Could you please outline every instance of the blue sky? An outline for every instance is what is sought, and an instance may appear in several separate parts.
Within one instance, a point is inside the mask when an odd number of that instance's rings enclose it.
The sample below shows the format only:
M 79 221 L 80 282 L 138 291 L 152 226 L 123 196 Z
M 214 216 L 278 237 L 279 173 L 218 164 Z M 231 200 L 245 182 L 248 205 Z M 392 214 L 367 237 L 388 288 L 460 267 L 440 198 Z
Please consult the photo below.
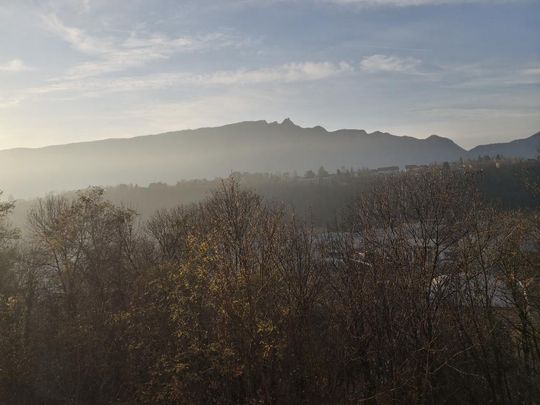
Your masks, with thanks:
M 245 120 L 281 120 L 288 116 L 302 126 L 322 125 L 329 129 L 350 128 L 387 131 L 400 135 L 426 137 L 434 133 L 451 138 L 464 147 L 525 137 L 540 130 L 540 0 L 168 0 L 0 0 L 0 149 L 22 146 L 37 146 L 113 137 L 126 137 L 179 129 L 218 125 Z

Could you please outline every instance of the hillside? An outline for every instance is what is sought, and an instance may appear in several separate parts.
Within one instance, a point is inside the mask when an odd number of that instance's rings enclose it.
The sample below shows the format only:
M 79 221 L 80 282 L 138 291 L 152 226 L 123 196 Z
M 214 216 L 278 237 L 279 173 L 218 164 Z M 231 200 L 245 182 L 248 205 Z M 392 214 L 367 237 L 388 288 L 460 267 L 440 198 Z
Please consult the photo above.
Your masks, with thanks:
M 451 140 L 434 135 L 425 140 L 379 132 L 369 133 L 362 130 L 344 129 L 330 132 L 321 127 L 303 128 L 286 119 L 282 123 L 261 121 L 243 122 L 215 128 L 205 128 L 123 139 L 111 139 L 46 147 L 35 149 L 16 149 L 0 151 L 0 189 L 18 198 L 30 197 L 52 191 L 70 190 L 93 185 L 139 184 L 143 185 L 159 181 L 173 184 L 182 179 L 201 178 L 213 178 L 217 176 L 226 176 L 232 172 L 297 172 L 301 174 L 310 169 L 316 169 L 321 165 L 332 171 L 340 167 L 367 168 L 395 165 L 399 166 L 456 160 L 467 156 L 467 152 Z
M 520 139 L 505 143 L 497 143 L 478 146 L 470 150 L 468 154 L 471 158 L 488 155 L 492 157 L 499 155 L 507 157 L 517 157 L 530 159 L 531 158 L 536 158 L 539 153 L 538 151 L 540 147 L 540 132 L 539 132 L 525 139 Z

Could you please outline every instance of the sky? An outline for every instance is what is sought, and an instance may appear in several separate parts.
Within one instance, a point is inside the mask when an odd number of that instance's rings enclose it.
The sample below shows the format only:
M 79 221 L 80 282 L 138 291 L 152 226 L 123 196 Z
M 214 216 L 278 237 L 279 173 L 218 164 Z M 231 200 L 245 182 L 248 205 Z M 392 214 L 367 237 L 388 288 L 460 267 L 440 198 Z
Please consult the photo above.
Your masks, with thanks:
M 540 131 L 540 0 L 135 0 L 0 0 L 0 149 L 41 146 L 115 137 L 127 137 L 250 120 L 280 121 L 288 117 L 301 126 L 322 125 L 328 129 L 355 128 L 424 138 L 432 134 L 451 138 L 463 147 L 527 137 Z

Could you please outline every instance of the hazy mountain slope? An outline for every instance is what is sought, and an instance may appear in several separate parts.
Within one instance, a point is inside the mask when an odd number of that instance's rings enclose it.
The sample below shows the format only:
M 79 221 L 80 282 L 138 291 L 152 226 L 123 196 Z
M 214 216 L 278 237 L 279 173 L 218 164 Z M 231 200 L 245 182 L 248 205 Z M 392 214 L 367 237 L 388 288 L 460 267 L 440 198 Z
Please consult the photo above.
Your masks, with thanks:
M 55 146 L 36 149 L 17 149 L 0 151 L 0 188 L 17 197 L 24 197 L 40 195 L 49 191 L 58 191 L 81 188 L 91 185 L 114 185 L 122 183 L 134 183 L 142 185 L 159 181 L 173 183 L 185 178 L 210 178 L 227 175 L 234 171 L 265 172 L 297 172 L 302 175 L 308 169 L 316 169 L 322 165 L 332 171 L 342 166 L 358 168 L 373 168 L 392 165 L 420 164 L 456 160 L 467 152 L 449 139 L 433 136 L 423 140 L 377 132 L 369 134 L 362 130 L 341 130 L 330 132 L 321 127 L 301 128 L 288 119 L 280 123 L 269 123 L 265 121 L 245 122 L 214 128 L 205 128 L 125 139 L 115 139 Z
M 540 148 L 540 132 L 539 132 L 525 139 L 520 139 L 505 143 L 498 143 L 478 146 L 470 150 L 468 154 L 469 158 L 476 158 L 480 156 L 488 155 L 492 157 L 499 155 L 506 157 L 535 158 L 538 156 L 538 148 Z

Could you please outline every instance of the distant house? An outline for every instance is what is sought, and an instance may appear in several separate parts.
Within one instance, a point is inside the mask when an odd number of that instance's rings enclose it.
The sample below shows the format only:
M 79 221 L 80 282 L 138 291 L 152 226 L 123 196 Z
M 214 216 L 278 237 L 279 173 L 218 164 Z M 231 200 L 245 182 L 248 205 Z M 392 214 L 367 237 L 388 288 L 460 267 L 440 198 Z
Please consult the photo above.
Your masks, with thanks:
M 430 167 L 427 165 L 407 165 L 406 164 L 405 169 L 407 172 L 426 168 Z
M 366 264 L 365 259 L 365 254 L 361 250 L 361 237 L 357 234 L 346 232 L 324 232 L 316 235 L 314 242 L 314 246 L 318 248 L 316 251 L 323 263 L 332 264 L 338 266 L 344 265 L 347 260 L 358 263 Z
M 399 166 L 389 166 L 387 167 L 381 167 L 374 170 L 375 173 L 380 174 L 389 174 L 399 172 L 400 170 Z

